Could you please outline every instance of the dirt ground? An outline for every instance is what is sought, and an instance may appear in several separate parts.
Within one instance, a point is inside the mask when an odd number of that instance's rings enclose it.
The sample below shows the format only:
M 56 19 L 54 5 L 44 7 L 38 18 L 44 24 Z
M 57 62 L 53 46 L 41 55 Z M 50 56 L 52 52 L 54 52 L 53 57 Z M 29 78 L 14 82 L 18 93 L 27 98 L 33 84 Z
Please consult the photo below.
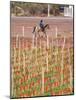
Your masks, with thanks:
M 26 38 L 27 37 L 32 37 L 32 31 L 34 26 L 39 24 L 39 22 L 42 18 L 43 19 L 45 24 L 49 24 L 50 25 L 50 29 L 48 30 L 47 31 L 48 36 L 54 36 L 56 32 L 55 28 L 57 27 L 58 31 L 58 34 L 69 36 L 73 36 L 73 18 L 69 17 L 11 17 L 11 34 L 12 36 L 16 36 L 18 34 L 20 36 L 22 36 L 22 28 L 24 25 L 24 29 L 25 33 L 24 32 Z
M 30 17 L 32 18 L 24 17 L 14 17 L 12 18 L 11 19 L 11 41 L 12 39 L 11 45 L 12 49 L 11 50 L 11 62 L 12 72 L 12 76 L 14 75 L 16 77 L 12 77 L 12 83 L 15 84 L 12 86 L 12 90 L 14 91 L 12 96 L 17 97 L 28 97 L 37 96 L 41 96 L 42 91 L 43 93 L 42 89 L 44 89 L 44 95 L 61 95 L 72 94 L 73 92 L 73 77 L 73 45 L 73 20 L 72 18 L 62 17 L 42 18 L 38 18 Z M 50 28 L 51 29 L 47 30 L 48 38 L 49 41 L 48 42 L 41 39 L 41 43 L 40 44 L 40 40 L 35 41 L 35 44 L 32 40 L 32 33 L 33 27 L 39 23 L 40 19 L 43 19 L 46 25 L 47 22 L 50 26 Z M 60 34 L 61 37 L 56 38 L 56 31 L 56 26 L 58 31 L 57 33 Z M 24 25 L 24 37 L 22 37 L 22 28 Z M 43 66 L 45 69 L 44 74 L 45 74 L 43 78 L 42 74 L 43 76 L 43 69 L 42 71 Z M 64 41 L 64 37 L 62 36 L 66 36 L 65 43 Z M 44 88 L 43 86 L 41 83 L 44 83 Z M 16 37 L 17 34 L 20 37 Z M 23 85 L 26 83 L 26 86 Z M 64 76 L 63 77 L 63 78 L 60 77 Z M 55 37 L 55 38 L 51 38 L 54 37 Z M 58 92 L 55 91 L 57 90 Z M 16 36 L 14 37 L 12 36 Z M 63 56 L 63 60 L 62 58 Z M 32 79 L 34 80 L 31 80 Z

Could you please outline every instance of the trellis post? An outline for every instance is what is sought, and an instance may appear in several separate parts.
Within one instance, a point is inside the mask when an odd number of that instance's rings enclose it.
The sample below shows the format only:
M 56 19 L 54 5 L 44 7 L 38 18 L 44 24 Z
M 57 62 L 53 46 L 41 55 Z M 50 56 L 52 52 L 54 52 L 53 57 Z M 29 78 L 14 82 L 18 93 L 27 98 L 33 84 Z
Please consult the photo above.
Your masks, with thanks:
M 42 94 L 44 94 L 44 67 L 42 67 Z
M 58 37 L 57 39 L 58 35 L 58 31 L 57 26 L 55 30 L 56 32 L 56 41 L 57 43 L 56 48 L 57 46 L 56 53 L 56 62 L 57 64 L 57 60 L 58 48 Z
M 63 73 L 64 61 L 64 53 L 65 41 L 65 37 L 64 35 L 64 40 L 62 50 L 62 55 L 61 68 L 61 86 L 63 83 Z
M 48 55 L 49 43 L 48 34 L 47 37 L 47 49 L 46 54 L 46 58 L 47 70 L 48 72 Z
M 37 36 L 36 38 L 36 65 L 37 63 Z
M 22 35 L 23 41 L 23 63 L 24 75 L 25 73 L 25 58 L 24 47 L 24 34 L 25 36 L 24 25 L 22 28 L 22 33 L 23 37 Z
M 73 85 L 72 80 L 72 76 L 73 78 L 72 73 L 73 73 L 72 70 L 72 66 L 70 62 L 70 47 L 68 47 L 68 60 L 69 64 L 70 76 L 70 88 L 72 91 L 72 83 Z
M 32 42 L 32 48 L 34 48 L 34 45 L 35 41 L 34 43 L 35 37 L 34 33 L 33 35 Z

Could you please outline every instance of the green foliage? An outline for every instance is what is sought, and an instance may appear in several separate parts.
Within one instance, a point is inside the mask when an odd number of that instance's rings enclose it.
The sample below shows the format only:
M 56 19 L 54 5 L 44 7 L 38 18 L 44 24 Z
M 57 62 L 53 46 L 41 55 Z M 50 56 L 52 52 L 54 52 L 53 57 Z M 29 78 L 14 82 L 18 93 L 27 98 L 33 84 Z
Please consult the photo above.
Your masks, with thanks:
M 12 1 L 11 4 L 11 14 L 17 16 L 47 16 L 48 12 L 48 4 L 38 3 L 32 3 L 20 2 L 16 2 Z M 52 14 L 56 16 L 57 14 L 58 16 L 60 12 L 59 11 L 59 6 L 61 5 L 53 4 L 51 5 L 50 6 L 50 16 Z

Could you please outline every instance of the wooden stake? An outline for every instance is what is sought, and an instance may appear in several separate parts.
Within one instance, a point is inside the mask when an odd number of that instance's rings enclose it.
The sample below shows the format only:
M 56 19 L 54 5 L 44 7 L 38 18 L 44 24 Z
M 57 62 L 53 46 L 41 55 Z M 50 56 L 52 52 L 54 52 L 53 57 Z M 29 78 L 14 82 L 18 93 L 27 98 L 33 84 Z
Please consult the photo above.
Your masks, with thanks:
M 34 41 L 35 37 L 33 33 L 32 45 L 32 48 L 34 48 Z
M 19 41 L 19 56 L 18 54 L 19 62 L 19 68 L 20 66 L 20 38 Z
M 72 73 L 73 73 L 71 64 L 70 67 L 70 88 L 72 91 L 73 85 L 73 78 Z
M 61 86 L 63 83 L 63 70 L 64 58 L 64 52 L 65 42 L 65 38 L 64 36 L 64 41 L 62 49 L 62 55 L 61 68 L 61 76 L 62 74 L 61 79 Z
M 57 64 L 57 60 L 58 48 L 58 40 L 57 35 L 58 37 L 58 31 L 56 26 L 56 44 L 57 42 L 56 48 L 57 46 L 56 53 L 56 62 Z
M 47 53 L 46 59 L 47 65 L 47 73 L 48 71 L 48 51 Z
M 55 29 L 56 37 L 57 39 L 57 26 Z
M 57 55 L 58 53 L 58 30 L 56 26 L 56 32 L 57 44 Z
M 42 94 L 44 94 L 44 67 L 42 67 Z
M 18 48 L 18 35 L 17 33 L 16 40 L 16 48 Z
M 37 63 L 37 36 L 36 38 L 36 65 Z
M 41 38 L 40 40 L 40 50 L 41 48 Z
M 22 27 L 23 39 L 23 63 L 24 75 L 25 73 L 25 58 L 24 47 L 24 32 L 25 34 L 24 30 L 24 26 Z
M 70 65 L 70 51 L 68 46 L 68 59 L 69 57 L 68 61 Z
M 12 95 L 14 95 L 13 88 L 14 90 L 14 82 L 13 79 L 14 81 L 13 75 L 14 77 L 13 72 L 14 71 L 12 66 Z M 13 52 L 14 54 L 14 65 L 13 63 L 14 67 L 16 63 L 16 50 L 15 47 Z M 16 48 L 18 48 L 18 34 L 16 37 Z M 16 90 L 15 91 L 16 93 Z
M 22 32 L 24 38 L 24 32 L 25 34 L 24 30 L 24 26 L 22 28 Z
M 11 76 L 12 80 L 12 96 L 14 95 L 14 91 L 13 93 L 14 87 L 14 83 L 13 72 L 13 67 L 12 69 L 12 78 Z
M 47 36 L 47 48 L 49 48 L 49 44 L 48 35 Z
M 66 39 L 64 35 L 64 39 L 63 50 L 65 46 L 65 41 Z
M 53 36 L 52 38 L 52 54 L 53 52 Z
M 73 85 L 72 78 L 73 77 L 72 74 L 73 73 L 72 70 L 72 65 L 70 65 L 70 48 L 68 46 L 68 53 L 69 59 L 68 59 L 70 72 L 70 89 L 72 90 Z
M 40 47 L 39 45 L 40 49 L 40 56 L 41 54 L 41 38 L 40 41 Z

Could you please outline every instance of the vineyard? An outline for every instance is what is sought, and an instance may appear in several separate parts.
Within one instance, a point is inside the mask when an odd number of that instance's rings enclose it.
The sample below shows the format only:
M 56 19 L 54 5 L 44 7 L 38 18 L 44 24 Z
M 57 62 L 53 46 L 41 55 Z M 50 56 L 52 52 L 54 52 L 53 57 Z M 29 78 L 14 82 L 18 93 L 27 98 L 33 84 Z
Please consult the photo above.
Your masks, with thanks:
M 45 40 L 42 38 L 37 38 L 35 39 L 34 35 L 30 38 L 24 36 L 24 32 L 23 31 L 23 36 L 18 36 L 18 35 L 11 37 L 11 68 L 12 76 L 11 74 L 12 84 L 11 88 L 12 90 L 11 95 L 13 98 L 18 97 L 25 97 L 42 96 L 47 96 L 62 95 L 73 94 L 73 38 L 72 36 L 66 37 L 67 36 L 58 35 L 57 28 L 56 30 L 56 36 L 52 37 L 48 37 L 48 35 L 47 34 L 47 39 Z

